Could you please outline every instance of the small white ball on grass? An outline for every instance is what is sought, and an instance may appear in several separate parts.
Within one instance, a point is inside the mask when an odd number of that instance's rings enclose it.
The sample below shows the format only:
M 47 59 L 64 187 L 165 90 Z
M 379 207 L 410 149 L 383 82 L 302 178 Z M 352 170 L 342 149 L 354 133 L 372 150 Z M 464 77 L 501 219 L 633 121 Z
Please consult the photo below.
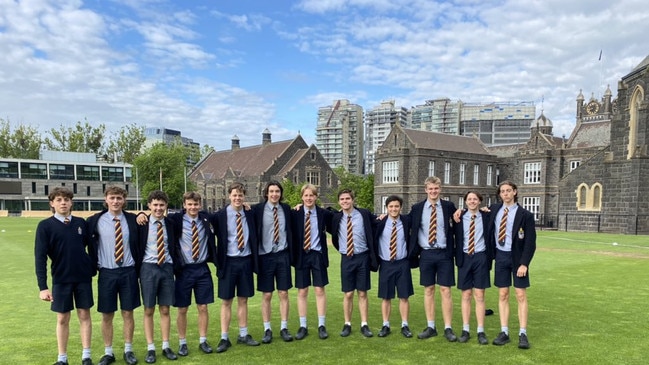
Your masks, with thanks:
M 617 246 L 619 244 L 617 242 L 613 242 L 612 244 L 613 246 Z

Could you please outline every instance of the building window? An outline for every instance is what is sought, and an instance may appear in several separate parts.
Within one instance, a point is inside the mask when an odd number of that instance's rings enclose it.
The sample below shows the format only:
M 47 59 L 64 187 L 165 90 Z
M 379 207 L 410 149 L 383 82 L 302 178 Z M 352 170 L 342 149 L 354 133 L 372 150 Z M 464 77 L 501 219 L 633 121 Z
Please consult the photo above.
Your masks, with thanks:
M 383 177 L 382 181 L 384 184 L 389 183 L 398 183 L 399 173 L 399 161 L 390 161 L 388 162 L 383 162 Z
M 593 196 L 592 205 L 592 209 L 595 210 L 601 210 L 602 189 L 601 184 L 597 183 L 595 183 L 592 187 L 592 198 Z
M 480 165 L 479 164 L 475 164 L 474 166 L 473 175 L 473 185 L 479 185 L 479 169 Z
M 32 194 L 36 194 L 36 182 L 32 182 Z
M 317 186 L 321 185 L 320 184 L 320 172 L 318 171 L 306 171 L 306 179 L 307 183 Z
M 77 180 L 85 180 L 98 181 L 100 180 L 99 167 L 97 166 L 92 166 L 76 165 Z
M 91 196 L 91 187 L 89 186 L 87 186 L 86 193 L 87 196 Z
M 327 171 L 326 177 L 327 179 L 327 186 L 332 186 L 333 182 L 332 173 L 331 171 Z
M 47 196 L 49 195 L 49 187 L 48 185 L 44 185 L 44 195 Z
M 0 162 L 0 177 L 7 178 L 18 178 L 18 162 Z
M 572 171 L 577 168 L 580 164 L 580 161 L 578 160 L 574 160 L 570 161 L 570 171 Z
M 584 210 L 587 208 L 587 204 L 588 186 L 584 184 L 581 184 L 577 189 L 577 206 L 578 210 Z
M 21 170 L 21 179 L 47 179 L 48 177 L 47 168 L 47 164 L 36 163 L 32 163 L 22 162 L 20 170 Z
M 76 194 L 77 194 L 77 183 L 73 183 L 73 193 Z
M 299 180 L 299 173 L 298 171 L 294 171 L 293 176 L 293 182 L 294 184 L 298 184 Z
M 74 170 L 74 165 L 70 165 L 50 164 L 49 169 L 50 179 L 73 180 L 75 179 Z
M 460 166 L 459 179 L 459 183 L 460 185 L 464 185 L 465 183 L 465 177 L 466 167 L 466 163 L 461 163 Z
M 486 182 L 487 186 L 492 186 L 493 184 L 493 167 L 492 165 L 488 165 L 487 167 L 487 171 Z
M 381 213 L 383 214 L 387 214 L 387 209 L 386 204 L 387 196 L 382 196 L 381 199 L 381 206 L 382 208 Z
M 103 166 L 102 169 L 102 181 L 124 181 L 125 177 L 124 176 L 124 169 L 121 167 L 111 167 Z
M 429 161 L 428 171 L 428 175 L 429 177 L 436 176 L 435 173 L 435 161 Z
M 316 155 L 315 151 L 312 151 L 310 154 L 310 156 L 311 160 L 315 161 L 316 157 Z
M 541 162 L 533 162 L 531 163 L 525 163 L 524 168 L 524 184 L 541 184 Z
M 451 167 L 451 163 L 449 162 L 445 162 L 444 171 L 444 184 L 450 184 Z
M 458 202 L 458 209 L 464 209 L 464 199 L 463 197 L 459 197 Z
M 537 221 L 539 220 L 540 204 L 540 197 L 523 197 L 523 208 L 527 209 L 529 211 L 534 215 L 534 219 Z

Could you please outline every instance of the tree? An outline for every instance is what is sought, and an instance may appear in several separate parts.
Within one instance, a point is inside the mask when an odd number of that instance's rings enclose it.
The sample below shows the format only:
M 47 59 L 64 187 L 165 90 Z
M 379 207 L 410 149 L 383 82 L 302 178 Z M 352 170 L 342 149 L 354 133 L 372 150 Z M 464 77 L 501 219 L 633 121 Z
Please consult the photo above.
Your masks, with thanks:
M 172 208 L 178 208 L 182 206 L 182 196 L 185 191 L 185 182 L 187 185 L 187 190 L 196 190 L 196 185 L 186 178 L 188 151 L 181 143 L 177 142 L 170 145 L 160 142 L 155 144 L 140 154 L 133 162 L 137 172 L 137 183 L 143 198 L 143 203 L 146 203 L 146 198 L 151 191 L 161 189 L 166 192 L 169 198 L 169 206 Z
M 0 156 L 4 157 L 30 159 L 38 159 L 42 142 L 41 137 L 37 129 L 29 125 L 19 124 L 16 128 L 12 130 L 11 121 L 0 119 Z
M 214 151 L 214 147 L 211 146 L 207 144 L 204 144 L 201 148 L 201 158 L 203 158 L 207 156 L 210 152 Z
M 86 118 L 84 124 L 79 120 L 75 127 L 65 127 L 62 123 L 58 129 L 52 128 L 50 132 L 52 140 L 47 136 L 44 141 L 45 147 L 54 151 L 64 151 L 90 153 L 100 154 L 103 155 L 105 151 L 104 143 L 105 125 L 101 124 L 96 128 L 91 126 Z
M 349 173 L 342 167 L 338 167 L 333 170 L 340 182 L 339 187 L 342 189 L 351 189 L 355 195 L 354 201 L 356 206 L 374 211 L 374 175 L 372 174 L 364 176 Z M 331 202 L 336 202 L 335 207 L 337 209 L 341 209 L 337 202 L 338 198 L 337 196 L 338 192 L 335 192 L 329 196 Z
M 132 164 L 140 154 L 143 145 L 146 139 L 143 126 L 139 126 L 133 123 L 122 127 L 119 132 L 110 139 L 107 150 L 107 160 L 114 162 L 121 161 Z
M 283 202 L 287 204 L 291 207 L 298 205 L 296 204 L 301 204 L 301 192 L 300 194 L 301 185 L 297 185 L 293 183 L 290 179 L 283 179 L 281 183 L 283 190 Z

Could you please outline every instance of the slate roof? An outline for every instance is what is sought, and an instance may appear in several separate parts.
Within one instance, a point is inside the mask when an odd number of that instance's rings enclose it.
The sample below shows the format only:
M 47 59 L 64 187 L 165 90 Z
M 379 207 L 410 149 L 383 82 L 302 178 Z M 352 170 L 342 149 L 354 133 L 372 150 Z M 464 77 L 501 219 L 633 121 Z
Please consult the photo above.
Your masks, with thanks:
M 478 139 L 474 137 L 452 135 L 441 133 L 409 129 L 404 128 L 403 131 L 413 144 L 418 148 L 432 149 L 446 151 L 479 154 L 490 154 L 483 143 Z
M 224 178 L 231 170 L 237 177 L 253 176 L 257 176 L 261 175 L 269 169 L 275 162 L 293 143 L 297 143 L 299 147 L 307 148 L 308 146 L 301 136 L 297 136 L 295 139 L 275 142 L 253 146 L 240 148 L 233 150 L 213 151 L 202 161 L 195 167 L 191 174 L 192 177 L 200 179 L 207 178 L 208 173 L 211 179 L 219 179 Z

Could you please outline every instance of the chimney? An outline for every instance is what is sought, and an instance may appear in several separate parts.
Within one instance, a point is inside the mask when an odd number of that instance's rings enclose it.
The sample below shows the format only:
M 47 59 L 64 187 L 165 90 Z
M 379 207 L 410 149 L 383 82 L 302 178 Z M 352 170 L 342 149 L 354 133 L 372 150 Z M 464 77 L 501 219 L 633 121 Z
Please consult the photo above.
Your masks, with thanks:
M 231 150 L 234 151 L 239 150 L 240 148 L 240 141 L 237 135 L 234 135 L 231 140 Z
M 263 146 L 267 145 L 271 143 L 271 132 L 266 128 L 262 133 L 262 144 Z

